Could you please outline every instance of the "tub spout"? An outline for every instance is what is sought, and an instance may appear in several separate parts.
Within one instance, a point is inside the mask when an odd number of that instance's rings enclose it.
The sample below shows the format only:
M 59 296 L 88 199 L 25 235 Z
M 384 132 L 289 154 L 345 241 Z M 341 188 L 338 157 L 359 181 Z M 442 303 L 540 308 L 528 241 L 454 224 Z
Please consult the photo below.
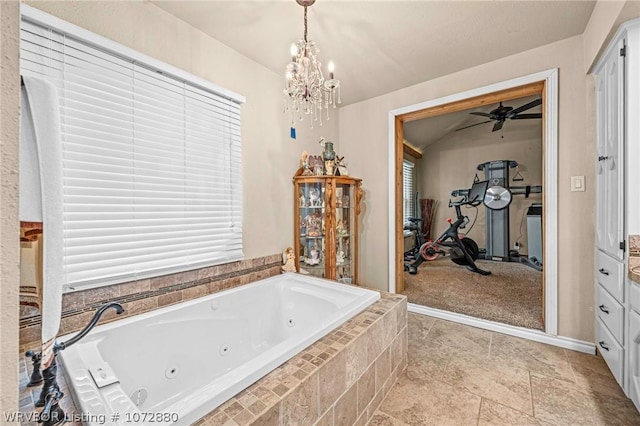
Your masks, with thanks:
M 77 335 L 66 341 L 62 342 L 56 343 L 56 351 L 64 350 L 66 348 L 77 342 L 87 335 L 97 323 L 105 311 L 110 308 L 112 308 L 117 312 L 115 313 L 119 315 L 125 312 L 124 308 L 118 303 L 111 302 L 101 306 L 96 312 L 91 320 L 84 329 L 80 331 Z

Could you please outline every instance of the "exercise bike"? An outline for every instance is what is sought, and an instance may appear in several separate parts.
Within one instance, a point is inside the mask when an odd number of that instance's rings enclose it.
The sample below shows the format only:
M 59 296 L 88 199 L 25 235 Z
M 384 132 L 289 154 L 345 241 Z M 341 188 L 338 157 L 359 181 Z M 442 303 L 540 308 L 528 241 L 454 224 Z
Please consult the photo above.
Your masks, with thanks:
M 455 202 L 449 201 L 449 207 L 455 207 L 457 219 L 454 221 L 448 218 L 449 228 L 434 241 L 426 241 L 420 248 L 420 256 L 412 263 L 406 266 L 410 274 L 417 274 L 417 268 L 426 260 L 434 260 L 440 256 L 444 256 L 449 255 L 452 261 L 457 264 L 466 266 L 471 271 L 483 275 L 490 275 L 491 272 L 479 268 L 475 263 L 479 253 L 479 249 L 476 243 L 470 238 L 460 235 L 459 229 L 464 227 L 469 221 L 468 217 L 463 215 L 461 211 L 461 205 L 470 205 L 476 207 L 482 203 L 488 186 L 488 181 L 483 181 L 479 182 L 475 182 L 468 195 L 463 196 L 461 200 Z
M 423 234 L 421 228 L 422 228 L 421 224 L 423 220 L 420 218 L 408 217 L 407 220 L 409 223 L 403 227 L 403 230 L 413 232 L 414 236 L 414 244 L 412 248 L 404 252 L 404 258 L 405 262 L 411 262 L 416 260 L 420 255 L 420 247 L 424 244 L 425 240 L 425 234 Z

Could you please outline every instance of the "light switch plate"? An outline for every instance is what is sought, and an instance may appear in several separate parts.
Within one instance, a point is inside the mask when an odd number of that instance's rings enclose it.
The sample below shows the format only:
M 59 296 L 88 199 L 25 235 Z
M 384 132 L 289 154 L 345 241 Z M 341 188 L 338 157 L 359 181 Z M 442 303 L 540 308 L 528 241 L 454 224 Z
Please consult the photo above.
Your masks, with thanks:
M 571 191 L 574 192 L 582 192 L 586 191 L 585 186 L 585 176 L 571 176 Z

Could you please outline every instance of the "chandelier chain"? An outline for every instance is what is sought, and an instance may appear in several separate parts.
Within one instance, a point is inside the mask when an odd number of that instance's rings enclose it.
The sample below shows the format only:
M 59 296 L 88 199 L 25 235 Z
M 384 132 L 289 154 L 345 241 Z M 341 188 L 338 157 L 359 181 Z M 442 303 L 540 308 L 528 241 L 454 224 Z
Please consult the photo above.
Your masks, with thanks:
M 307 6 L 304 6 L 304 40 L 305 42 L 309 41 L 307 39 L 308 30 L 307 32 Z

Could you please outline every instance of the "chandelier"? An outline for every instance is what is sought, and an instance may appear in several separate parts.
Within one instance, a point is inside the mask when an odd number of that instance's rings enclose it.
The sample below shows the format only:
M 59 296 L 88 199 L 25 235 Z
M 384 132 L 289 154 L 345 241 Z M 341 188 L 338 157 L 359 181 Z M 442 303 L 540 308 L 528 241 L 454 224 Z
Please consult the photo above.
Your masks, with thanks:
M 285 110 L 290 110 L 292 115 L 292 129 L 297 115 L 300 122 L 305 114 L 312 117 L 322 125 L 322 110 L 326 110 L 326 120 L 329 120 L 329 105 L 336 109 L 336 103 L 340 105 L 340 82 L 334 78 L 334 64 L 330 61 L 328 65 L 329 79 L 325 80 L 322 72 L 321 65 L 317 58 L 319 51 L 314 41 L 309 41 L 307 37 L 307 8 L 315 3 L 315 0 L 295 0 L 298 4 L 304 7 L 304 38 L 291 45 L 291 61 L 286 68 L 286 85 L 284 92 L 288 97 L 288 104 Z

